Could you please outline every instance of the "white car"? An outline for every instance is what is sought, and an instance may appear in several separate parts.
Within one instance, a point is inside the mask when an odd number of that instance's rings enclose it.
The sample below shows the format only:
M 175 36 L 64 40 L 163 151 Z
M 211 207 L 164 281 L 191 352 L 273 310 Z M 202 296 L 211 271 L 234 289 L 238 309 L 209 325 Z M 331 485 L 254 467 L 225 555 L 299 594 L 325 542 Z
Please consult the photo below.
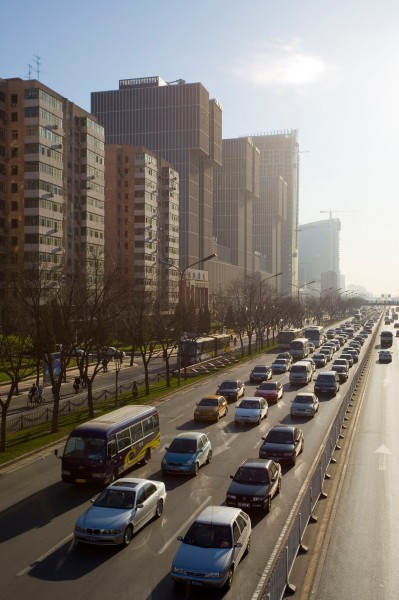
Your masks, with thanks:
M 75 541 L 91 544 L 106 545 L 129 545 L 134 533 L 155 517 L 159 518 L 162 514 L 166 496 L 165 484 L 161 482 L 136 478 L 122 478 L 109 485 L 97 498 L 92 500 L 92 505 L 80 516 L 75 525 L 74 534 Z
M 298 393 L 295 397 L 291 405 L 291 409 L 290 413 L 292 417 L 314 417 L 316 413 L 319 409 L 319 401 L 317 397 L 314 393 L 305 392 L 303 393 Z
M 268 411 L 268 403 L 264 398 L 258 397 L 244 397 L 236 408 L 235 413 L 235 424 L 255 423 L 260 424 L 261 420 L 267 417 Z

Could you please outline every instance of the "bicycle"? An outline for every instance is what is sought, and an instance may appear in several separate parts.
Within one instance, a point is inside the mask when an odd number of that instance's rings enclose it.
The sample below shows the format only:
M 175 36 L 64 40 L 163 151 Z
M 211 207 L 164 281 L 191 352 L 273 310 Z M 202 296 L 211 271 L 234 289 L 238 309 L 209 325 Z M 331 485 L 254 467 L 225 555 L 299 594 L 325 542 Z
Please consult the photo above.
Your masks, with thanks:
M 28 394 L 27 405 L 28 408 L 33 408 L 37 406 L 39 406 L 44 402 L 44 398 L 43 395 L 37 394 L 37 393 L 33 395 L 32 394 Z

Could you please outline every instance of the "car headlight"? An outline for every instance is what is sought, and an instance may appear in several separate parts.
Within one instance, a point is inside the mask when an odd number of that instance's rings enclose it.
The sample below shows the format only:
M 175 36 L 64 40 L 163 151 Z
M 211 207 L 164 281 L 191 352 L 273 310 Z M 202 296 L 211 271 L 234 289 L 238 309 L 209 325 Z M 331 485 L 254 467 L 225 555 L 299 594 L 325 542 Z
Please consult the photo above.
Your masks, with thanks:
M 106 474 L 104 473 L 93 473 L 92 476 L 93 480 L 95 478 L 102 478 L 106 477 Z
M 167 463 L 167 460 L 164 458 L 163 457 L 161 465 L 162 464 L 164 467 Z
M 188 465 L 186 466 L 190 466 L 194 464 L 195 460 L 196 459 L 191 459 L 189 460 L 188 460 L 186 464 Z
M 71 474 L 69 470 L 62 470 L 62 475 L 67 475 L 69 476 Z
M 229 500 L 236 500 L 237 496 L 236 498 L 236 495 L 231 494 L 227 494 L 226 498 Z
M 220 578 L 220 573 L 218 572 L 210 572 L 205 574 L 205 577 L 210 578 Z
M 185 569 L 179 567 L 173 566 L 173 573 L 184 575 L 186 574 L 186 573 Z
M 86 531 L 85 528 L 81 527 L 76 524 L 75 527 L 75 531 L 84 533 Z
M 287 456 L 288 457 L 293 455 L 295 453 L 292 451 L 288 452 L 284 452 L 283 455 L 283 456 Z

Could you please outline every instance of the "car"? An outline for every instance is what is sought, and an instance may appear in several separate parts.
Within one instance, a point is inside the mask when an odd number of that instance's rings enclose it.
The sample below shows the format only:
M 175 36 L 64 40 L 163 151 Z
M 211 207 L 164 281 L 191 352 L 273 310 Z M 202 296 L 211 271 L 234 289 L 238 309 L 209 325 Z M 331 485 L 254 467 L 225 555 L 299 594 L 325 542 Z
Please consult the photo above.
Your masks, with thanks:
M 396 337 L 399 337 L 399 330 L 397 331 L 396 332 Z
M 270 513 L 272 499 L 280 493 L 281 487 L 282 473 L 280 464 L 268 459 L 250 458 L 244 461 L 233 476 L 230 476 L 232 480 L 226 494 L 226 504 L 229 506 L 234 506 L 247 509 L 260 509 Z
M 323 346 L 323 347 L 319 349 L 319 353 L 325 355 L 328 363 L 331 360 L 334 354 L 335 350 L 332 346 Z
M 173 558 L 170 575 L 176 584 L 182 584 L 214 588 L 231 587 L 235 571 L 242 558 L 249 552 L 251 543 L 251 520 L 248 514 L 238 508 L 226 506 L 215 506 L 207 506 L 198 516 L 192 524 L 184 537 L 180 536 L 176 538 L 182 543 Z
M 222 382 L 216 390 L 216 394 L 221 395 L 225 397 L 227 401 L 232 400 L 236 401 L 245 394 L 245 387 L 244 383 L 240 380 L 235 379 L 233 380 L 226 380 Z
M 291 425 L 278 425 L 271 428 L 266 436 L 262 437 L 263 442 L 258 453 L 260 458 L 267 458 L 279 463 L 286 462 L 295 466 L 297 457 L 304 449 L 304 437 L 301 429 Z
M 348 370 L 346 369 L 345 365 L 338 364 L 334 364 L 331 366 L 331 370 L 337 372 L 339 376 L 340 383 L 343 383 L 347 381 L 349 376 Z
M 353 366 L 354 362 L 352 354 L 345 351 L 346 352 L 342 352 L 340 356 L 341 359 L 346 359 L 349 365 L 349 369 L 350 368 Z
M 73 348 L 71 352 L 71 356 L 74 357 L 83 357 L 85 353 L 85 352 L 83 349 L 79 348 Z
M 309 352 L 310 354 L 314 353 L 315 349 L 315 344 L 311 342 L 310 341 L 308 346 L 309 348 Z
M 365 342 L 365 338 L 363 336 L 359 335 L 358 335 L 353 338 L 353 340 L 349 343 L 352 347 L 353 346 L 353 342 L 356 342 L 362 346 L 363 346 Z
M 332 370 L 327 371 L 321 371 L 317 376 L 314 386 L 314 392 L 317 396 L 322 393 L 327 393 L 335 396 L 340 388 L 340 380 L 339 376 L 337 372 Z
M 316 369 L 316 365 L 313 359 L 314 358 L 304 358 L 303 357 L 302 362 L 308 362 L 311 366 L 312 372 L 312 376 L 315 373 Z
M 357 363 L 359 359 L 358 354 L 358 353 L 354 348 L 350 347 L 349 348 L 345 348 L 345 354 L 349 354 L 352 356 L 354 364 L 355 363 Z
M 134 534 L 153 518 L 159 518 L 162 514 L 166 498 L 165 484 L 163 482 L 136 478 L 123 478 L 115 481 L 101 492 L 99 496 L 91 501 L 92 505 L 76 521 L 74 532 L 74 538 L 76 542 L 98 545 L 119 545 L 128 546 Z
M 279 353 L 276 358 L 277 359 L 287 359 L 289 362 L 291 366 L 293 362 L 293 360 L 292 356 L 289 351 L 284 351 L 286 352 Z
M 267 417 L 268 413 L 268 403 L 264 398 L 254 397 L 244 397 L 236 408 L 235 413 L 235 424 L 255 423 L 260 424 L 261 420 Z
M 307 392 L 302 392 L 297 394 L 292 402 L 290 411 L 291 417 L 314 417 L 319 409 L 319 402 L 318 398 L 315 393 Z
M 397 319 L 394 324 L 394 328 L 399 328 L 399 322 Z
M 333 371 L 332 367 L 337 366 L 337 365 L 344 366 L 347 372 L 349 373 L 349 363 L 347 359 L 345 358 L 338 358 L 334 360 L 331 368 Z
M 361 344 L 356 341 L 352 340 L 353 341 L 349 342 L 349 346 L 355 349 L 360 353 L 361 349 Z
M 208 437 L 205 433 L 197 432 L 186 432 L 180 434 L 174 438 L 170 445 L 165 447 L 166 452 L 161 463 L 161 469 L 164 474 L 188 474 L 197 475 L 200 467 L 205 464 L 209 464 L 212 458 L 212 450 L 211 443 Z
M 273 375 L 274 374 L 281 374 L 286 372 L 290 370 L 291 366 L 291 362 L 287 359 L 283 358 L 278 358 L 273 361 L 271 365 Z
M 257 387 L 255 393 L 255 397 L 261 397 L 267 400 L 268 404 L 277 403 L 279 399 L 283 398 L 284 392 L 283 384 L 279 381 L 264 381 Z
M 264 365 L 258 365 L 253 368 L 250 374 L 250 382 L 253 384 L 260 383 L 266 380 L 267 380 L 271 379 L 272 375 L 272 371 L 270 366 Z
M 324 367 L 327 363 L 327 355 L 323 353 L 315 353 L 312 358 L 316 366 L 316 368 Z
M 388 363 L 392 361 L 392 355 L 391 351 L 387 350 L 380 350 L 378 354 L 380 364 L 381 363 Z
M 327 329 L 326 335 L 328 339 L 333 339 L 335 336 L 335 331 L 333 329 L 329 329 L 328 331 Z
M 221 395 L 210 395 L 201 399 L 199 403 L 196 406 L 194 413 L 194 421 L 209 420 L 213 420 L 218 421 L 221 416 L 227 415 L 228 411 L 228 406 L 227 401 L 225 397 Z

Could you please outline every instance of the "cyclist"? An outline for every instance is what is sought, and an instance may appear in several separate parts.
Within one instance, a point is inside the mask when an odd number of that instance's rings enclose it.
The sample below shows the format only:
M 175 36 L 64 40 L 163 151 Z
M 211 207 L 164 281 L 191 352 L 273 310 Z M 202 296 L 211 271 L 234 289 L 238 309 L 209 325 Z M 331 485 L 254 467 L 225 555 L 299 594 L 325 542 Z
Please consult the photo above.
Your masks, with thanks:
M 38 392 L 38 388 L 34 382 L 29 392 L 28 395 L 30 399 L 34 399 Z
M 75 391 L 75 393 L 78 393 L 81 385 L 81 378 L 80 376 L 76 376 L 74 380 L 73 387 Z

